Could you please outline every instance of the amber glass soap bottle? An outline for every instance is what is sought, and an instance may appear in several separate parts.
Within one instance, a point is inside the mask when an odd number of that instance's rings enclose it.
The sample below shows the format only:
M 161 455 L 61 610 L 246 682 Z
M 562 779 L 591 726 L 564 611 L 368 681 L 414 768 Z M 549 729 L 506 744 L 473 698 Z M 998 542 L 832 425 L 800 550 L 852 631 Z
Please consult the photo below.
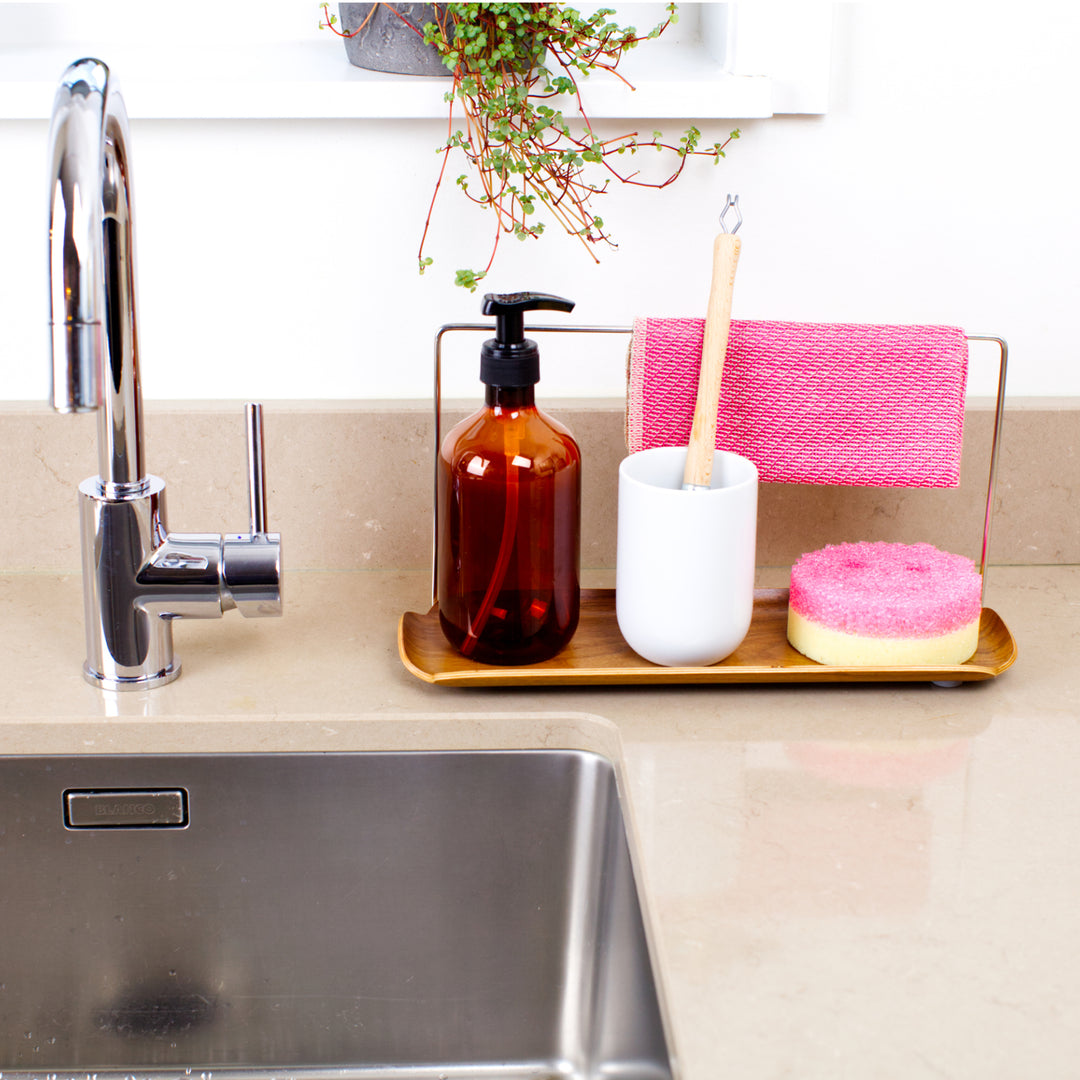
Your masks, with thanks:
M 496 317 L 496 333 L 481 350 L 481 379 L 485 386 L 485 407 L 453 428 L 442 441 L 438 462 L 438 547 L 437 584 L 441 629 L 460 653 L 483 663 L 507 665 L 531 664 L 552 657 L 570 641 L 579 617 L 580 509 L 581 454 L 569 430 L 536 408 L 533 388 L 539 380 L 539 352 L 535 342 L 524 337 L 524 312 L 539 309 L 572 311 L 573 302 L 540 293 L 485 295 L 482 311 Z

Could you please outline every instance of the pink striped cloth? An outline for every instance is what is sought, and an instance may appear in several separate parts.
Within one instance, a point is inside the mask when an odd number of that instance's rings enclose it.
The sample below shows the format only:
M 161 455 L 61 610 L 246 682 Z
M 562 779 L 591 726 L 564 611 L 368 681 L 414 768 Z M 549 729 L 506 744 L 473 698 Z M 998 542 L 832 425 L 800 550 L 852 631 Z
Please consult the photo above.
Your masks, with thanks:
M 717 448 L 735 451 L 755 461 L 762 481 L 877 486 L 956 487 L 959 483 L 968 351 L 964 331 L 955 327 L 795 323 L 732 320 L 718 416 Z M 628 361 L 627 442 L 630 453 L 657 446 L 686 445 L 690 435 L 700 364 L 705 320 L 690 318 L 636 318 Z

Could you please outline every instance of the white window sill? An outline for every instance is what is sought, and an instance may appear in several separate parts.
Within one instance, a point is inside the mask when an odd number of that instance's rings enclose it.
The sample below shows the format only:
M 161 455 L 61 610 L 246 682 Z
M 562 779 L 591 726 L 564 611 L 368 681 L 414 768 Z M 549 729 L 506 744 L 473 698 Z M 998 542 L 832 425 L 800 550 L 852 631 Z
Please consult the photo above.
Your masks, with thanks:
M 353 67 L 344 58 L 328 63 L 326 49 L 317 43 L 263 45 L 259 51 L 186 50 L 184 63 L 168 66 L 128 46 L 118 46 L 98 57 L 108 63 L 122 88 L 128 113 L 132 119 L 431 118 L 446 116 L 445 94 L 451 79 L 393 75 Z M 591 117 L 655 117 L 748 118 L 772 116 L 772 79 L 762 76 L 735 76 L 716 71 L 702 56 L 677 66 L 654 65 L 647 76 L 635 81 L 632 93 L 616 79 L 596 79 L 586 85 L 586 107 Z M 57 82 L 66 65 L 81 57 L 56 47 L 0 52 L 0 119 L 49 119 Z
M 68 64 L 88 54 L 104 60 L 116 75 L 131 119 L 444 118 L 449 78 L 409 77 L 369 71 L 348 64 L 341 43 L 326 33 L 258 42 L 242 36 L 232 41 L 202 41 L 175 34 L 137 35 L 127 23 L 109 24 L 93 17 L 93 0 L 81 11 L 88 25 L 67 44 L 52 39 L 24 14 L 34 33 L 9 33 L 0 50 L 0 119 L 48 119 L 58 79 Z M 738 5 L 738 52 L 722 67 L 696 30 L 704 5 L 683 4 L 679 37 L 660 39 L 628 54 L 618 70 L 635 88 L 632 92 L 617 78 L 599 75 L 583 84 L 586 111 L 593 118 L 751 119 L 782 113 L 824 113 L 827 107 L 832 5 L 809 0 L 773 0 L 773 9 L 762 12 L 753 5 Z M 77 15 L 69 4 L 16 5 L 12 8 L 54 10 L 55 25 L 68 28 Z M 783 18 L 774 5 L 783 4 Z

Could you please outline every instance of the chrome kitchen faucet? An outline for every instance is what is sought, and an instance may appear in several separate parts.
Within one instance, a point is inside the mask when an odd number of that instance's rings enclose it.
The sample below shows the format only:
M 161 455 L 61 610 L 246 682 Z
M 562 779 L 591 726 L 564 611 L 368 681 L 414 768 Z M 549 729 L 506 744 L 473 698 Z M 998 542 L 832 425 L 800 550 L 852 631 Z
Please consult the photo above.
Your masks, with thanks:
M 49 260 L 53 408 L 62 413 L 97 410 L 99 474 L 79 484 L 87 658 L 83 672 L 92 684 L 111 690 L 143 689 L 165 684 L 178 676 L 181 667 L 173 652 L 172 619 L 217 617 L 233 606 L 249 618 L 281 615 L 281 535 L 266 531 L 261 405 L 246 405 L 251 526 L 248 535 L 178 534 L 167 530 L 163 479 L 144 472 L 128 124 L 123 100 L 106 64 L 86 58 L 67 67 L 55 97 L 50 129 Z

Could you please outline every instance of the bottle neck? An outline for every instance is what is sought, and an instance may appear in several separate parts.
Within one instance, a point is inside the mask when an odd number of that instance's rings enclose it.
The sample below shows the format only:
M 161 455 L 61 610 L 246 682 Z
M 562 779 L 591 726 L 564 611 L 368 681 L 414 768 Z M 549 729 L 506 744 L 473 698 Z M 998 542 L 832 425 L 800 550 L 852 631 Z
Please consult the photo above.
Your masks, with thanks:
M 512 410 L 535 407 L 534 389 L 532 385 L 516 387 L 498 386 L 487 384 L 485 390 L 485 402 L 488 407 Z

